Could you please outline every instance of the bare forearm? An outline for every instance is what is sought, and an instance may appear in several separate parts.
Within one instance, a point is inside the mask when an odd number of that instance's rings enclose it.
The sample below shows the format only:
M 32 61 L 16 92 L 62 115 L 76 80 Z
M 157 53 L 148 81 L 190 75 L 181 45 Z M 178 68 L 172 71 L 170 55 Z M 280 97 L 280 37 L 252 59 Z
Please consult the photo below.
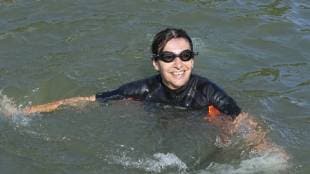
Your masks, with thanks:
M 51 112 L 57 109 L 59 106 L 64 105 L 69 105 L 73 106 L 78 105 L 82 102 L 89 102 L 96 101 L 96 98 L 94 94 L 93 96 L 81 97 L 77 97 L 60 100 L 45 104 L 39 105 L 30 106 L 25 108 L 24 111 L 27 114 L 35 113 L 40 112 Z
M 78 102 L 82 102 L 95 101 L 96 99 L 94 95 L 93 96 L 81 97 L 77 97 L 61 100 L 63 102 L 60 104 L 65 105 L 74 105 L 80 103 Z

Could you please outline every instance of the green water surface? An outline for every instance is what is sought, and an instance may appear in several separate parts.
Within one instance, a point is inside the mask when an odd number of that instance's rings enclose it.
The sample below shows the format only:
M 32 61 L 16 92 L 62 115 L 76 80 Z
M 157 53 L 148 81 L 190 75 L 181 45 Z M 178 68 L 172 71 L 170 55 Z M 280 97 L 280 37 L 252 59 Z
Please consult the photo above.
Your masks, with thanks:
M 136 173 L 275 173 L 267 167 L 261 171 L 255 168 L 255 162 L 248 161 L 249 157 L 244 157 L 240 149 L 225 151 L 219 151 L 214 145 L 217 134 L 215 128 L 202 121 L 202 112 L 181 110 L 170 108 L 147 108 L 143 103 L 126 101 L 112 102 L 104 104 L 93 104 L 77 107 L 64 107 L 53 113 L 40 114 L 30 119 L 18 114 L 11 118 L 5 117 L 3 110 L 7 109 L 7 105 L 21 107 L 31 104 L 40 104 L 63 98 L 89 95 L 115 88 L 124 83 L 150 76 L 156 73 L 152 68 L 150 60 L 150 44 L 155 33 L 167 27 L 185 28 L 193 39 L 195 51 L 199 51 L 199 56 L 195 58 L 195 73 L 208 77 L 227 91 L 245 111 L 255 116 L 265 127 L 271 140 L 285 149 L 291 155 L 289 173 L 309 173 L 310 139 L 310 74 L 310 3 L 306 0 L 264 0 L 260 1 L 234 0 L 140 0 L 124 1 L 90 0 L 86 1 L 78 0 L 49 1 L 45 0 L 0 0 L 0 107 L 0 173 L 40 174 L 45 173 Z M 249 170 L 242 165 L 254 167 Z

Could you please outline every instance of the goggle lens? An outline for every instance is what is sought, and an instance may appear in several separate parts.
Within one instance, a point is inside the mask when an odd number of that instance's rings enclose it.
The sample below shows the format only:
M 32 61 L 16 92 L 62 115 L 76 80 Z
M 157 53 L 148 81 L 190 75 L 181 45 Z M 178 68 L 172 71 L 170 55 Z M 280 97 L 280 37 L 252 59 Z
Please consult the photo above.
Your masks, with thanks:
M 176 54 L 172 52 L 165 51 L 160 53 L 159 54 L 154 56 L 155 59 L 159 59 L 163 61 L 168 63 L 174 61 L 174 59 L 178 57 L 183 61 L 188 61 L 193 58 L 194 58 L 195 55 L 198 55 L 198 53 L 194 53 L 193 51 L 189 50 L 185 50 L 180 53 L 181 54 Z

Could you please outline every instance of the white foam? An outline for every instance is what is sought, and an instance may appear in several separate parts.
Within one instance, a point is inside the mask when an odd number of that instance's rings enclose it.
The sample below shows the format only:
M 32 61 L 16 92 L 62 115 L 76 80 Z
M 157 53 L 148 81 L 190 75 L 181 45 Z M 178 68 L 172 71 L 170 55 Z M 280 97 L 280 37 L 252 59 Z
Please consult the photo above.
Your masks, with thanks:
M 11 118 L 13 122 L 18 124 L 19 125 L 26 125 L 29 123 L 30 119 L 30 118 L 24 116 L 24 115 L 20 108 L 22 106 L 18 107 L 17 107 L 13 100 L 6 96 L 7 95 L 2 94 L 2 92 L 0 89 L 0 114 L 3 115 L 8 118 Z
M 268 173 L 273 174 L 282 173 L 288 169 L 288 166 L 287 159 L 284 158 L 282 154 L 270 152 L 269 152 L 262 155 L 258 156 L 251 157 L 250 159 L 246 159 L 241 161 L 240 164 L 236 165 L 226 164 L 212 163 L 205 169 L 200 171 L 199 174 L 215 174 L 213 173 L 220 174 L 241 174 Z
M 152 172 L 159 173 L 169 168 L 175 168 L 178 172 L 179 173 L 186 173 L 187 165 L 174 154 L 172 153 L 165 153 L 167 154 L 161 153 L 155 153 L 152 158 L 148 158 L 138 159 L 136 160 L 124 154 L 120 156 L 112 156 L 112 158 L 113 162 L 121 165 L 125 167 L 132 168 L 142 169 L 148 172 Z
M 193 173 L 198 174 L 247 174 L 262 173 L 273 174 L 282 173 L 288 169 L 288 163 L 286 158 L 284 158 L 282 154 L 270 151 L 260 155 L 253 156 L 247 159 L 242 160 L 239 164 L 224 164 L 212 162 L 209 166 L 202 170 L 197 171 L 193 171 Z M 187 173 L 188 166 L 173 153 L 158 153 L 154 154 L 151 158 L 142 158 L 136 160 L 124 153 L 119 156 L 113 156 L 109 159 L 115 164 L 119 164 L 127 168 L 133 168 L 145 170 L 147 172 L 159 173 L 163 172 L 168 169 L 175 169 L 177 173 Z
M 2 91 L 0 91 L 0 113 L 4 115 L 9 115 L 15 113 L 19 112 L 18 111 L 18 110 L 14 102 L 5 95 L 2 94 Z

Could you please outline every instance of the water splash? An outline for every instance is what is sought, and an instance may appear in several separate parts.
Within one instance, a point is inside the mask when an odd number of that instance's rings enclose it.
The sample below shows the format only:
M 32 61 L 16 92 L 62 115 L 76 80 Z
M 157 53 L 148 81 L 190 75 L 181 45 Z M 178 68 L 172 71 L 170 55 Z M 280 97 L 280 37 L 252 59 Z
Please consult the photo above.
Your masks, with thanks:
M 224 174 L 228 173 L 233 174 L 241 174 L 268 173 L 272 174 L 281 173 L 285 172 L 287 170 L 288 166 L 287 160 L 280 154 L 270 151 L 258 156 L 254 156 L 248 159 L 243 160 L 237 165 L 228 164 L 212 163 L 205 169 L 198 172 L 198 174 L 215 174 L 213 173 L 220 174 Z
M 23 106 L 17 107 L 13 100 L 6 96 L 7 95 L 2 94 L 2 92 L 0 89 L 0 114 L 1 118 L 3 115 L 4 117 L 12 119 L 13 122 L 19 124 L 17 125 L 22 125 L 24 126 L 29 124 L 30 118 L 25 116 L 22 111 L 21 108 Z
M 144 158 L 136 160 L 129 156 L 125 154 L 123 154 L 120 156 L 112 156 L 112 161 L 117 164 L 119 164 L 125 167 L 132 168 L 142 169 L 148 172 L 160 173 L 168 169 L 173 169 L 171 168 L 177 169 L 178 173 L 186 173 L 187 167 L 187 165 L 173 153 L 165 153 L 167 154 L 161 153 L 157 153 L 153 154 L 152 158 Z
M 197 171 L 193 171 L 189 173 L 197 174 L 224 174 L 228 173 L 233 174 L 244 174 L 265 173 L 276 174 L 285 172 L 288 168 L 288 164 L 287 159 L 280 154 L 273 151 L 269 151 L 265 153 L 258 155 L 254 155 L 248 159 L 244 159 L 237 164 L 224 164 L 212 162 L 211 164 L 204 169 Z M 174 154 L 172 153 L 156 153 L 150 158 L 144 158 L 136 160 L 133 158 L 128 156 L 128 154 L 123 154 L 119 156 L 112 156 L 111 160 L 115 164 L 119 164 L 127 168 L 133 168 L 145 170 L 146 172 L 159 173 L 164 173 L 169 169 L 176 169 L 176 173 L 186 174 L 188 169 L 187 165 Z

